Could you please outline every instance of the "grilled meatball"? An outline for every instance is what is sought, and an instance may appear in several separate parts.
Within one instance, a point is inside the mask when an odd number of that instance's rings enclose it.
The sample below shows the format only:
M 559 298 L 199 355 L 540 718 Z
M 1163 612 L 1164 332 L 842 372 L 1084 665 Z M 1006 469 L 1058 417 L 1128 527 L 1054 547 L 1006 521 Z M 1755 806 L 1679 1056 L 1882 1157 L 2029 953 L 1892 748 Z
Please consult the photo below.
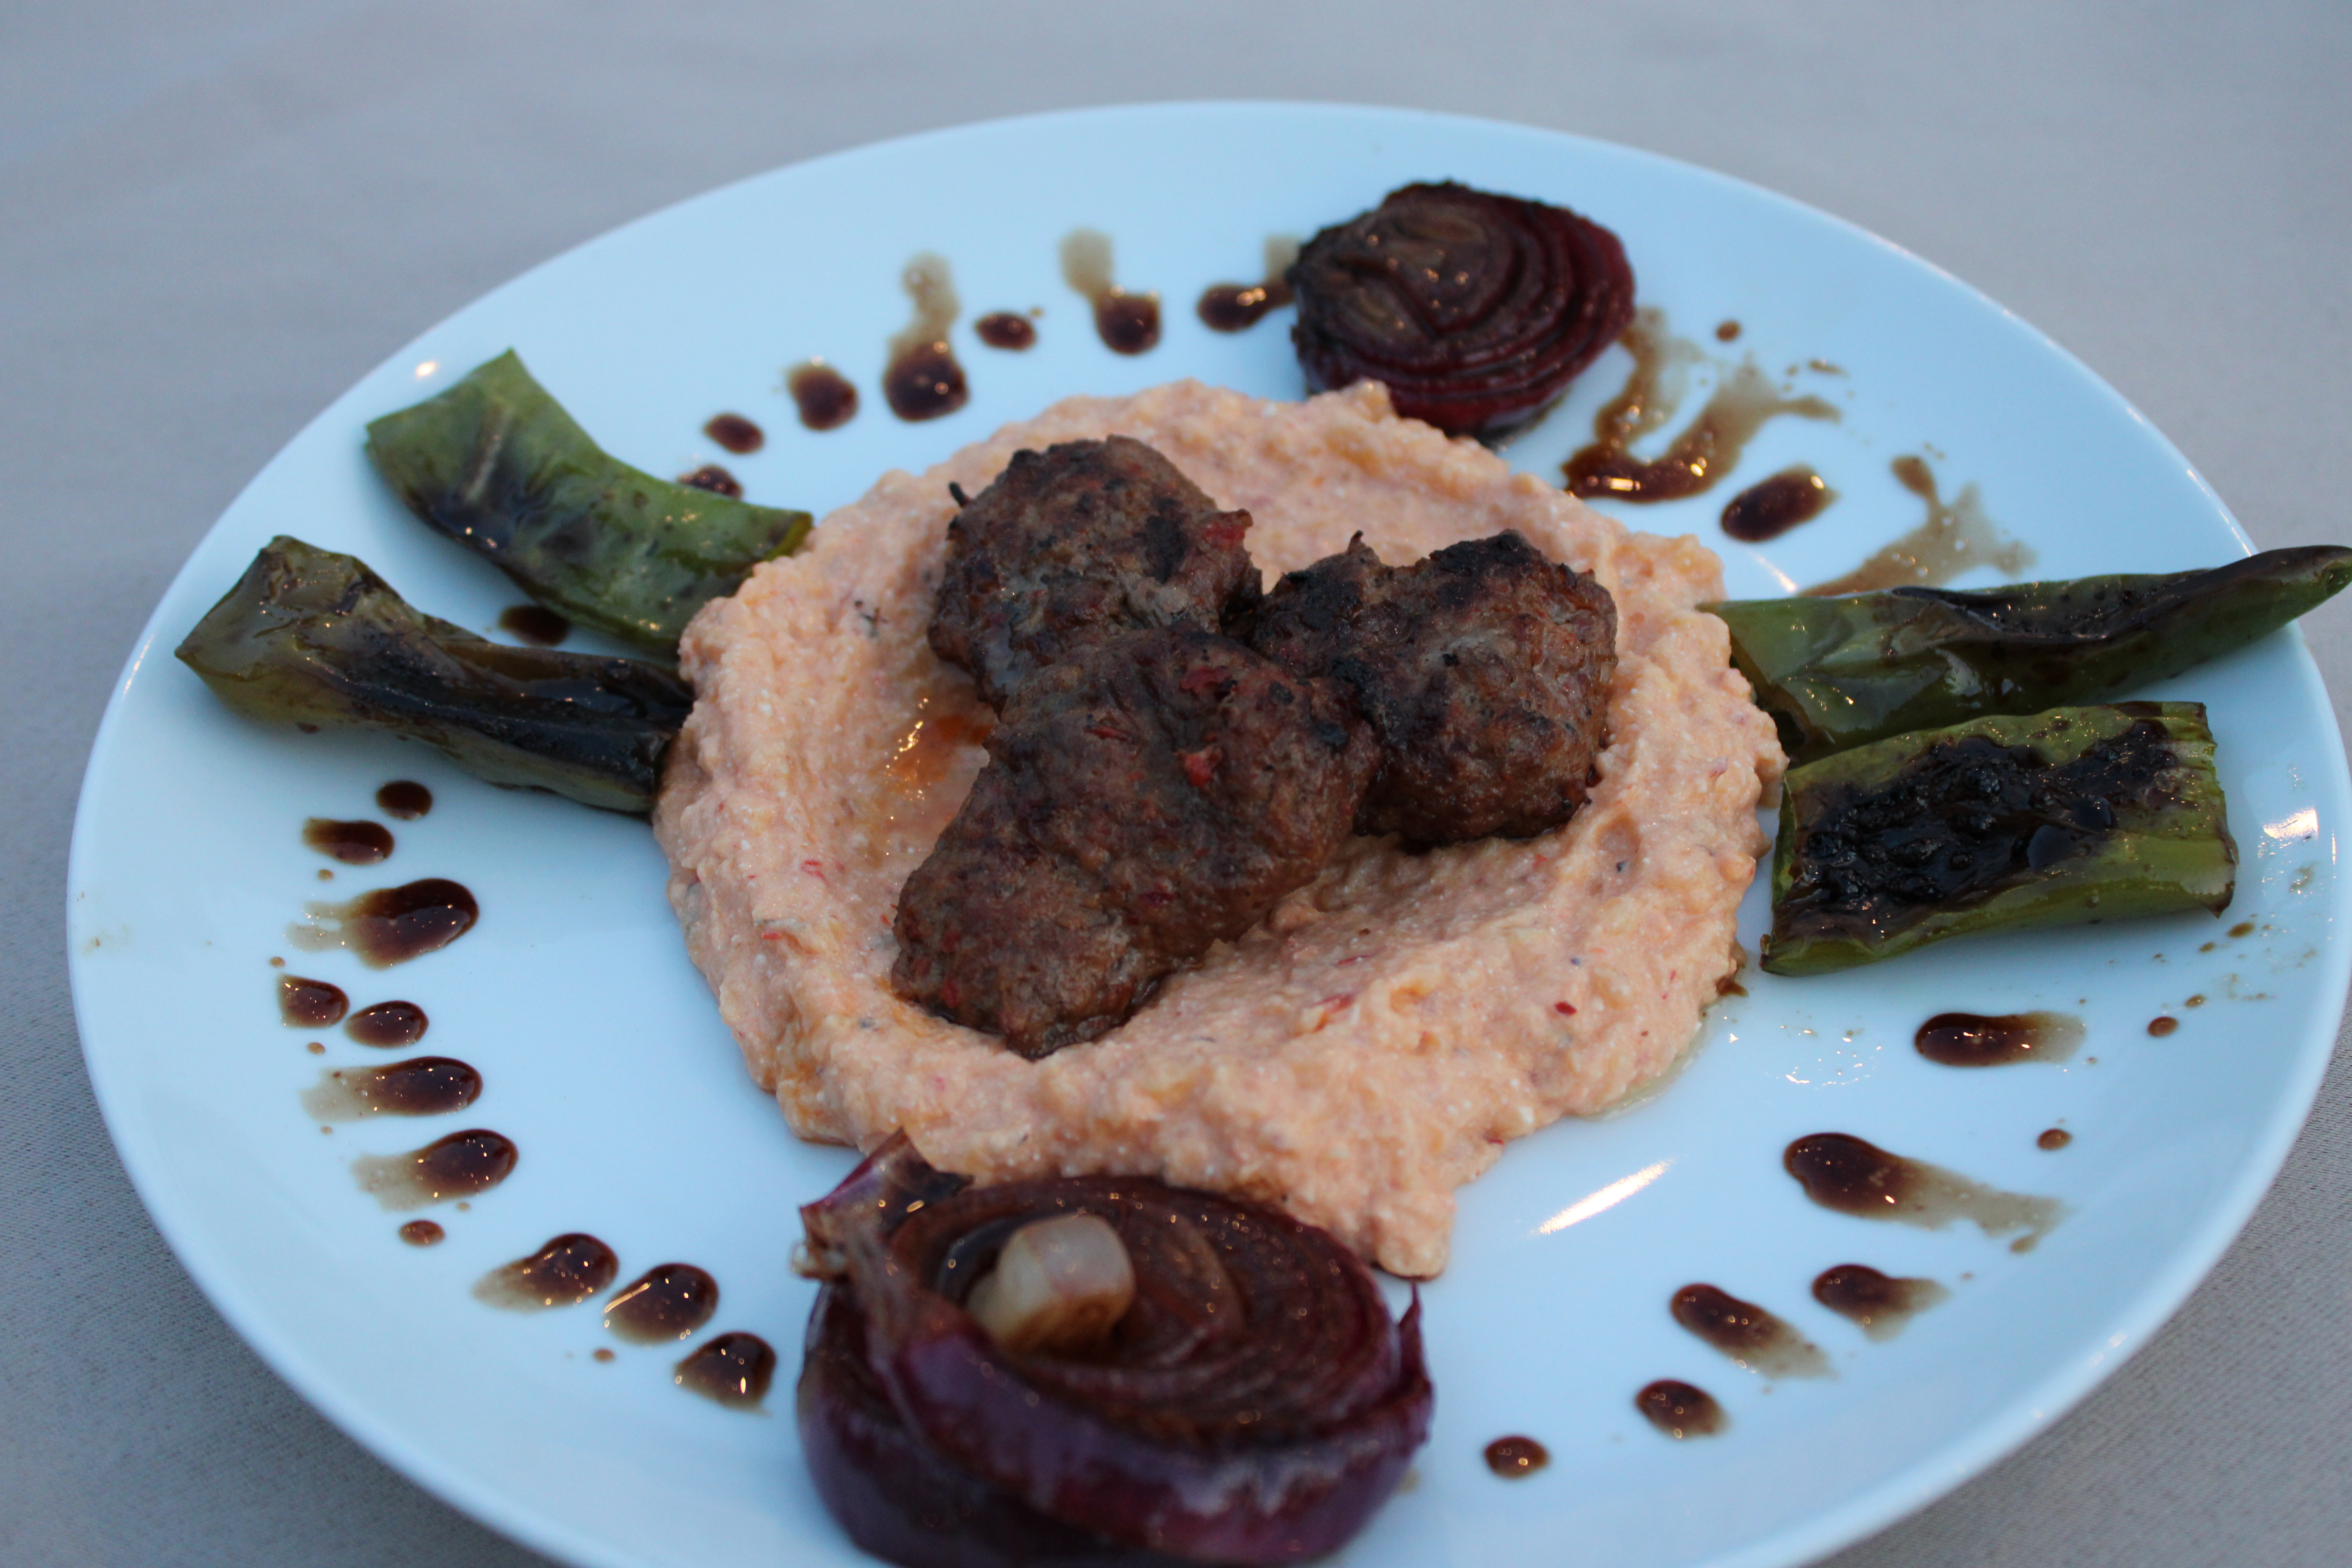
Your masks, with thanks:
M 1381 765 L 1357 818 L 1356 831 L 1435 845 L 1490 836 L 1528 837 L 1562 825 L 1581 806 L 1604 735 L 1606 704 L 1616 665 L 1614 602 L 1595 579 L 1546 559 L 1514 531 L 1444 548 L 1408 568 L 1388 568 L 1358 537 L 1344 552 L 1284 576 L 1255 610 L 1251 645 L 1304 677 L 1328 677 L 1348 688 L 1381 740 Z
M 963 807 L 901 893 L 894 928 L 901 947 L 891 978 L 898 994 L 967 1026 L 1001 1034 L 1013 1049 L 1031 1058 L 1106 1033 L 1146 1000 L 1160 976 L 1251 929 L 1282 897 L 1310 881 L 1344 839 L 1378 760 L 1375 742 L 1336 686 L 1297 677 L 1232 639 L 1183 626 L 1110 638 L 1029 677 L 986 742 L 991 758 Z
M 950 521 L 946 565 L 929 636 L 933 651 L 972 674 L 984 701 L 1000 708 L 1034 671 L 1109 635 L 1187 622 L 1214 631 L 1230 613 L 1245 612 L 1260 593 L 1260 576 L 1243 542 L 1251 521 L 1247 511 L 1223 511 L 1158 451 L 1132 438 L 1115 436 L 1017 452 L 1003 473 Z

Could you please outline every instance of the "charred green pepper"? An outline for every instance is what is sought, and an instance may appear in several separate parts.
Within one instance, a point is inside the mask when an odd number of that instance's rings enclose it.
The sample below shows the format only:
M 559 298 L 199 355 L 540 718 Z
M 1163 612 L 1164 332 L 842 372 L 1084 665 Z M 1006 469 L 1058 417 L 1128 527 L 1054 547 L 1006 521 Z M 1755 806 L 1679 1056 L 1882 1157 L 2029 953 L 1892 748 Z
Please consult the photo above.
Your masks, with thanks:
M 259 552 L 238 583 L 199 621 L 175 652 L 226 704 L 250 718 L 320 728 L 364 728 L 401 734 L 433 746 L 466 771 L 496 784 L 548 790 L 595 806 L 631 813 L 651 809 L 664 751 L 692 709 L 692 690 L 677 673 L 643 661 L 496 644 L 414 609 L 360 560 L 279 535 Z
M 1875 742 L 1792 770 L 1785 778 L 1774 864 L 1772 931 L 1762 941 L 1761 967 L 1780 974 L 1818 973 L 1888 958 L 1942 938 L 1989 930 L 2083 923 L 2200 908 L 2219 914 L 2231 900 L 2236 859 L 2202 704 L 2136 702 L 1979 719 L 1966 724 Z
M 440 395 L 370 424 L 366 449 L 379 472 L 417 518 L 497 563 L 528 595 L 576 621 L 665 657 L 674 657 L 677 640 L 696 608 L 733 591 L 756 563 L 796 549 L 811 523 L 806 512 L 756 506 L 706 490 L 656 479 L 605 454 L 509 352 L 478 367 Z
M 2023 584 L 1970 592 L 1913 586 L 1846 596 L 1730 602 L 1706 606 L 1729 625 L 1734 659 L 1778 724 L 1792 762 L 1806 762 L 1869 741 L 1991 713 L 2026 713 L 2110 697 L 2245 646 L 2302 615 L 2352 583 L 2352 547 L 2312 546 L 2265 552 L 2213 570 Z

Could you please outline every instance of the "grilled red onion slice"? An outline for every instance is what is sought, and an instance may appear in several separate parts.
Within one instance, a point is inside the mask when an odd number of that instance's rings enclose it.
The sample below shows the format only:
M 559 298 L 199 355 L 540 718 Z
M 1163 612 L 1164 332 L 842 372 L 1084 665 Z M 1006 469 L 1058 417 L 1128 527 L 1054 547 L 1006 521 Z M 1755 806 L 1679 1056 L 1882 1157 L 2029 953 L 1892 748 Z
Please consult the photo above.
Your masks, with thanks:
M 1633 310 L 1634 279 L 1616 235 L 1569 210 L 1448 183 L 1411 184 L 1391 194 L 1377 208 L 1314 236 L 1286 274 L 1298 301 L 1293 341 L 1310 385 L 1329 389 L 1368 379 L 1385 383 L 1397 411 L 1456 435 L 1496 435 L 1539 413 L 1624 330 Z
M 922 1567 L 1088 1560 L 1094 1539 L 1210 1563 L 1283 1564 L 1325 1554 L 1349 1538 L 1390 1493 L 1427 1431 L 1432 1406 L 1414 1308 L 1392 1323 L 1367 1268 L 1328 1234 L 1257 1205 L 1129 1177 L 1044 1179 L 956 1192 L 898 1135 L 824 1201 L 803 1209 L 809 1268 L 831 1279 L 813 1322 L 801 1393 L 802 1428 L 819 1490 L 856 1541 L 878 1554 Z M 1083 1211 L 1116 1226 L 1134 1265 L 1137 1299 L 1099 1354 L 1086 1358 L 1004 1352 L 958 1303 L 1013 1232 L 1035 1220 Z

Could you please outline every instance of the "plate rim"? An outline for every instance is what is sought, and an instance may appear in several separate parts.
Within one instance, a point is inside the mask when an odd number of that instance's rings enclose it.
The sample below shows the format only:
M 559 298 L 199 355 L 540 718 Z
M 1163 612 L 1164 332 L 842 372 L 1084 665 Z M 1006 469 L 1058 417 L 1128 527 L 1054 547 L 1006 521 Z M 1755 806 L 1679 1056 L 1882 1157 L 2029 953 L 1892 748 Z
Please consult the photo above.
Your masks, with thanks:
M 473 1477 L 408 1439 L 364 1405 L 342 1397 L 329 1369 L 275 1336 L 230 1268 L 205 1241 L 149 1148 L 125 1144 L 127 1086 L 111 1079 L 86 1026 L 87 954 L 77 911 L 100 827 L 90 808 L 96 781 L 120 742 L 126 691 L 165 634 L 161 618 L 223 521 L 366 379 L 406 356 L 454 318 L 487 303 L 583 252 L 690 205 L 783 174 L 992 132 L 1115 120 L 1313 114 L 1447 126 L 1579 145 L 1605 156 L 1652 163 L 1818 221 L 1927 273 L 1984 306 L 2056 360 L 2081 387 L 2125 416 L 2190 482 L 2245 551 L 2253 544 L 2224 500 L 2165 434 L 2125 395 L 2044 331 L 1945 268 L 1851 220 L 1736 175 L 1623 142 L 1526 122 L 1410 107 L 1339 100 L 1235 98 L 1161 100 L 1088 105 L 970 121 L 842 147 L 722 182 L 634 216 L 567 246 L 469 298 L 376 360 L 282 441 L 207 526 L 159 597 L 110 687 L 77 794 L 65 888 L 68 967 L 77 1033 L 86 1070 L 117 1155 L 167 1247 L 228 1328 L 306 1404 L 406 1479 L 488 1528 L 535 1551 L 595 1568 L 634 1568 L 635 1559 Z M 1707 1568 L 1794 1568 L 1884 1530 L 1989 1470 L 2066 1415 L 2151 1341 L 2218 1264 L 2273 1185 L 2310 1113 L 2331 1058 L 2333 1035 L 2300 1043 L 2283 1092 L 2204 1224 L 2181 1237 L 2150 1282 L 2111 1322 L 2105 1349 L 2080 1363 L 2062 1364 L 2008 1404 L 1908 1466 L 1840 1503 L 1708 1562 Z M 2339 724 L 2299 626 L 2289 626 L 2298 696 L 2314 703 L 2321 721 L 2309 740 L 2332 752 L 2334 770 L 2314 786 L 2336 810 L 2352 809 L 2352 787 Z M 2323 994 L 2342 994 L 2352 982 L 2352 934 L 2320 952 Z M 2352 887 L 2334 879 L 2336 930 L 2352 921 Z

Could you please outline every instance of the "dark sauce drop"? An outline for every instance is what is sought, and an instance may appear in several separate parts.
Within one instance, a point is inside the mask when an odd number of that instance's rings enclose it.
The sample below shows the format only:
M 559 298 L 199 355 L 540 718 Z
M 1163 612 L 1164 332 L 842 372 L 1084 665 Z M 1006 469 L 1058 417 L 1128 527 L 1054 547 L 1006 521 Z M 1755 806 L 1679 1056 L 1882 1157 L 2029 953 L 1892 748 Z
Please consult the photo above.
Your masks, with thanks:
M 761 1404 L 772 1384 L 778 1359 L 775 1351 L 757 1334 L 741 1331 L 720 1334 L 675 1364 L 673 1380 L 682 1387 L 731 1408 L 756 1408 Z
M 2239 922 L 2229 929 L 2227 935 L 2232 939 L 2241 939 L 2252 933 L 2255 929 L 2255 922 L 2250 921 Z
M 2147 1026 L 2147 1035 L 2161 1037 L 2174 1033 L 2179 1026 L 2178 1018 L 2168 1016 L 2158 1016 L 2149 1021 Z
M 1942 1065 L 1964 1068 L 1997 1066 L 2029 1060 L 2063 1061 L 2071 1057 L 2084 1037 L 2084 1024 L 2073 1016 L 2039 1011 L 2000 1016 L 1947 1013 L 1935 1016 L 1923 1024 L 1915 1036 L 1915 1046 L 1921 1056 Z
M 1989 1237 L 2022 1232 L 2011 1245 L 2013 1251 L 2029 1251 L 2063 1215 L 2063 1206 L 2053 1198 L 2011 1193 L 1983 1185 L 1942 1167 L 1899 1156 L 1853 1135 L 1827 1131 L 1792 1141 L 1784 1153 L 1784 1167 L 1815 1204 L 1847 1215 L 1938 1230 L 1957 1219 L 1972 1220 Z
M 569 637 L 572 623 L 560 613 L 536 604 L 512 605 L 501 612 L 497 624 L 503 630 L 526 643 L 541 647 L 558 647 Z
M 415 1220 L 404 1224 L 397 1232 L 399 1238 L 407 1244 L 417 1247 L 427 1247 L 438 1244 L 446 1237 L 446 1232 L 440 1225 L 431 1220 Z
M 948 334 L 961 310 L 947 261 L 927 252 L 909 260 L 901 279 L 916 308 L 913 321 L 889 342 L 890 355 L 884 376 L 885 399 L 896 416 L 910 422 L 940 417 L 962 406 L 970 398 L 966 377 L 950 345 Z
M 974 324 L 975 333 L 985 345 L 997 349 L 1016 352 L 1024 351 L 1033 346 L 1037 339 L 1037 330 L 1029 317 L 1015 311 L 997 311 L 981 317 Z
M 1198 302 L 1197 312 L 1201 320 L 1213 330 L 1232 334 L 1247 330 L 1275 310 L 1292 301 L 1293 294 L 1288 283 L 1276 279 L 1256 284 L 1216 284 L 1205 290 Z
M 344 1026 L 345 1033 L 360 1044 L 386 1048 L 399 1048 L 415 1044 L 423 1038 L 430 1023 L 425 1013 L 417 1004 L 403 1001 L 391 1001 L 373 1005 L 352 1015 Z
M 1127 292 L 1114 281 L 1111 240 L 1099 231 L 1081 227 L 1064 237 L 1060 252 L 1063 277 L 1071 288 L 1089 300 L 1100 341 L 1118 354 L 1141 354 L 1156 345 L 1160 334 L 1160 316 L 1157 294 Z
M 604 1326 L 618 1337 L 641 1344 L 687 1338 L 709 1321 L 719 1301 L 719 1287 L 709 1272 L 689 1264 L 667 1263 L 655 1268 L 622 1289 L 609 1301 L 604 1313 Z
M 601 1363 L 612 1363 L 615 1359 L 615 1353 L 608 1348 L 599 1347 L 593 1352 L 593 1359 Z
M 1811 1289 L 1816 1301 L 1857 1323 L 1873 1341 L 1889 1341 L 1900 1332 L 1913 1316 L 1947 1300 L 1948 1289 L 1930 1279 L 1892 1277 L 1865 1265 L 1851 1263 L 1830 1268 L 1815 1279 Z
M 764 446 L 764 433 L 758 425 L 747 417 L 732 413 L 722 413 L 711 418 L 703 427 L 704 434 L 728 452 L 740 456 L 758 452 Z
M 1745 542 L 1760 542 L 1774 539 L 1819 515 L 1837 496 L 1818 473 L 1801 464 L 1783 470 L 1740 492 L 1727 505 L 1721 516 L 1721 528 L 1729 538 Z
M 1115 352 L 1128 355 L 1143 354 L 1157 344 L 1161 331 L 1158 300 L 1151 296 L 1118 293 L 1097 301 L 1094 311 L 1099 338 Z
M 617 1256 L 601 1239 L 583 1233 L 569 1233 L 553 1237 L 532 1255 L 514 1260 L 483 1276 L 473 1288 L 474 1297 L 484 1303 L 510 1310 L 528 1311 L 573 1305 L 585 1300 L 609 1287 L 617 1274 Z
M 961 367 L 943 343 L 920 347 L 893 358 L 886 373 L 885 387 L 887 402 L 898 416 L 910 422 L 940 417 L 961 406 L 969 398 L 969 389 Z
M 794 366 L 786 375 L 786 389 L 795 403 L 801 425 L 812 430 L 827 432 L 848 423 L 856 414 L 860 399 L 854 384 L 834 368 L 816 359 Z
M 347 947 L 371 967 L 387 967 L 444 948 L 469 931 L 478 919 L 478 903 L 464 885 L 446 879 L 426 879 L 396 887 L 373 890 L 341 904 L 313 904 L 309 907 L 310 915 L 332 926 L 293 927 L 289 938 L 313 952 L 337 946 Z
M 375 798 L 379 808 L 396 819 L 413 820 L 424 817 L 432 810 L 434 795 L 426 785 L 412 781 L 401 780 L 388 783 L 377 790 Z
M 1715 336 L 1719 341 L 1727 342 L 1735 341 L 1741 335 L 1742 326 L 1738 321 L 1734 319 L 1724 321 L 1718 323 L 1715 330 Z
M 417 1116 L 446 1114 L 469 1106 L 478 1098 L 483 1082 L 478 1070 L 461 1060 L 442 1057 L 423 1057 L 376 1068 L 328 1070 L 300 1099 L 307 1112 L 319 1122 L 348 1121 L 378 1115 Z
M 409 1209 L 489 1190 L 506 1179 L 519 1159 L 515 1143 L 499 1132 L 477 1129 L 453 1133 L 409 1153 L 392 1156 L 363 1156 L 352 1162 L 352 1173 L 362 1189 L 373 1194 L 386 1210 Z
M 1505 1479 L 1523 1479 L 1546 1467 L 1549 1462 L 1549 1453 L 1542 1444 L 1533 1438 L 1522 1436 L 1507 1436 L 1486 1445 L 1484 1455 L 1487 1466 L 1495 1474 Z
M 278 1002 L 282 1020 L 288 1026 L 322 1028 L 341 1021 L 349 1008 L 347 994 L 331 983 L 286 974 L 278 982 Z
M 1634 1407 L 1660 1431 L 1677 1440 L 1717 1435 L 1728 1426 L 1728 1418 L 1718 1403 L 1702 1388 L 1679 1380 L 1661 1379 L 1647 1384 L 1633 1396 Z
M 1684 1287 L 1672 1297 L 1669 1310 L 1677 1323 L 1742 1366 L 1768 1376 L 1811 1377 L 1832 1375 L 1832 1369 L 1823 1352 L 1779 1317 L 1759 1305 L 1736 1298 L 1712 1285 L 1700 1283 Z
M 679 478 L 677 483 L 737 500 L 745 494 L 741 483 L 723 466 L 710 462 Z
M 307 847 L 347 865 L 370 865 L 379 863 L 389 857 L 395 846 L 393 833 L 381 824 L 368 820 L 347 821 L 313 817 L 307 820 L 301 836 Z
M 2073 1141 L 2073 1134 L 2062 1128 L 2053 1127 L 2041 1133 L 2036 1140 L 2036 1146 L 2043 1150 L 2053 1152 L 2066 1148 Z
M 1564 488 L 1575 496 L 1647 503 L 1703 493 L 1735 468 L 1748 442 L 1767 421 L 1780 415 L 1834 421 L 1842 418 L 1838 408 L 1815 395 L 1785 395 L 1749 361 L 1725 376 L 1694 421 L 1654 460 L 1637 458 L 1630 450 L 1635 439 L 1664 424 L 1676 400 L 1671 384 L 1679 371 L 1698 357 L 1693 346 L 1668 334 L 1662 313 L 1643 309 L 1618 339 L 1636 363 L 1623 390 L 1595 414 L 1592 442 L 1573 455 L 1563 468 Z
M 1273 310 L 1294 301 L 1294 293 L 1286 275 L 1297 258 L 1298 245 L 1287 237 L 1272 237 L 1265 241 L 1265 277 L 1255 284 L 1222 283 L 1210 286 L 1198 301 L 1197 313 L 1203 323 L 1215 331 L 1233 333 L 1247 330 Z

